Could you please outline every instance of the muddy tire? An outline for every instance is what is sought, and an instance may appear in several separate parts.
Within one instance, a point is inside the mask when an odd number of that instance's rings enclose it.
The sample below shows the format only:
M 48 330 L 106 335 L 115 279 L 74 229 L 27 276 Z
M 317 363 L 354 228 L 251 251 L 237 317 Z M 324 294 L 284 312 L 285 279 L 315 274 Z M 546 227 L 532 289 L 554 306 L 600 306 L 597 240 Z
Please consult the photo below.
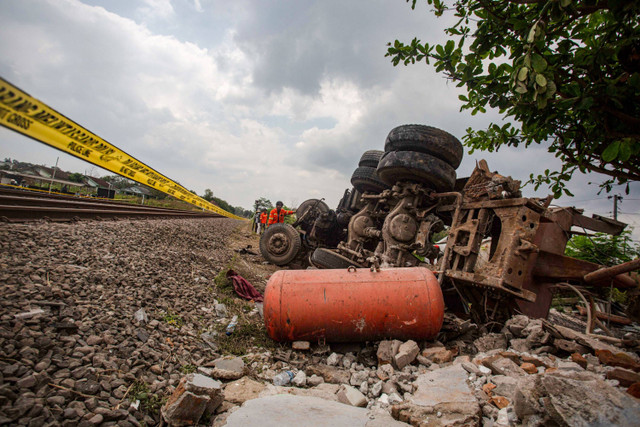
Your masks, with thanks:
M 359 166 L 354 172 L 351 178 L 351 182 L 355 189 L 362 193 L 367 192 L 380 193 L 389 187 L 382 181 L 381 181 L 376 172 L 376 168 L 365 166 Z
M 369 150 L 364 152 L 359 161 L 358 166 L 364 166 L 376 168 L 381 158 L 384 154 L 384 151 L 378 150 Z
M 452 135 L 445 131 L 429 126 L 412 124 L 399 126 L 390 131 L 385 142 L 385 152 L 400 151 L 409 151 L 425 153 L 444 161 L 450 165 L 455 169 L 459 166 L 463 157 L 463 147 L 460 141 Z
M 318 268 L 327 269 L 347 269 L 349 266 L 362 267 L 361 265 L 337 253 L 325 248 L 317 248 L 312 254 L 310 258 L 311 263 Z
M 456 179 L 456 173 L 452 166 L 438 158 L 424 153 L 404 151 L 394 151 L 385 153 L 381 160 L 377 169 L 377 173 L 381 180 L 389 185 L 393 185 L 399 181 L 409 181 L 421 183 L 437 192 L 445 192 L 452 191 L 454 187 Z
M 300 251 L 301 245 L 301 240 L 299 232 L 295 228 L 289 224 L 280 223 L 282 224 L 274 224 L 268 227 L 261 237 L 259 246 L 262 255 L 265 260 L 271 263 L 279 266 L 287 264 L 294 260 Z
M 309 218 L 309 219 L 317 217 L 320 213 L 327 213 L 331 210 L 326 203 L 318 199 L 308 199 L 299 205 L 296 211 L 296 217 L 299 221 L 306 214 L 309 209 L 315 210 L 309 213 L 305 218 Z

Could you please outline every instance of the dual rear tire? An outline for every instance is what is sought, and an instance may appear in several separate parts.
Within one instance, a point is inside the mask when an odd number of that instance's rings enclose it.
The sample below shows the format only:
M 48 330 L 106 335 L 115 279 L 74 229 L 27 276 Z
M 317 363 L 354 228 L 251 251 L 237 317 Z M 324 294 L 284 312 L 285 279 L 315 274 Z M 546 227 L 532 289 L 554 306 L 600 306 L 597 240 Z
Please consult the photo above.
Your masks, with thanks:
M 381 158 L 376 170 L 377 175 L 381 181 L 390 186 L 400 181 L 406 181 L 417 182 L 426 186 L 437 192 L 453 191 L 456 179 L 455 169 L 459 166 L 463 156 L 463 147 L 459 140 L 449 133 L 430 126 L 412 124 L 396 127 L 389 134 L 385 143 L 385 153 Z

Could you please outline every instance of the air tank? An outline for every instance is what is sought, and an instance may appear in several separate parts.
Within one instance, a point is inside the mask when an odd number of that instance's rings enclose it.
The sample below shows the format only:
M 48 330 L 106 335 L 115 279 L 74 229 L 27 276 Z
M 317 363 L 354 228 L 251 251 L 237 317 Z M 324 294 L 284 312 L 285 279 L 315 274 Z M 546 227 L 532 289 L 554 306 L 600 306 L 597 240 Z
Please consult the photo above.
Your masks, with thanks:
M 427 340 L 435 338 L 442 326 L 444 314 L 444 302 L 439 284 L 431 271 L 423 267 L 381 269 L 376 271 L 351 267 L 347 269 L 282 270 L 273 274 L 266 287 L 264 303 L 264 318 L 267 331 L 270 337 L 278 342 L 302 340 L 306 341 L 349 342 L 373 341 L 382 339 L 417 340 Z

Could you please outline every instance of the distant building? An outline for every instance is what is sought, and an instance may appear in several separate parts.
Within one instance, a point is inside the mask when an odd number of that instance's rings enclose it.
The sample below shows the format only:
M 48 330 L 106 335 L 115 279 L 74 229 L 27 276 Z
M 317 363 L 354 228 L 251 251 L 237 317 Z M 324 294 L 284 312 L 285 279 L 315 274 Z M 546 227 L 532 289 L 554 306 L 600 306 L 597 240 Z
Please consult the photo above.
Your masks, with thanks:
M 135 185 L 121 190 L 121 192 L 128 195 L 141 196 L 149 197 L 153 195 L 152 194 L 151 190 L 145 187 Z

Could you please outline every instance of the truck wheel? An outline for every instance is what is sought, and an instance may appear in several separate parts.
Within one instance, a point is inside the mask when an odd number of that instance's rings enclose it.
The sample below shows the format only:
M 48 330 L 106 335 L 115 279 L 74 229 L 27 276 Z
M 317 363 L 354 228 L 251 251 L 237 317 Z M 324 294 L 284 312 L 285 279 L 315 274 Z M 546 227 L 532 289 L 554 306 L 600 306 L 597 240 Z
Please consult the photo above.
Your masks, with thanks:
M 357 166 L 366 166 L 376 168 L 382 156 L 384 155 L 384 151 L 378 150 L 369 150 L 364 152 Z
M 289 224 L 280 223 L 269 226 L 266 231 L 262 234 L 259 245 L 261 253 L 264 259 L 271 263 L 279 266 L 289 264 L 298 254 L 301 247 L 301 240 L 299 232 L 295 228 Z
M 318 268 L 329 269 L 340 269 L 347 268 L 350 266 L 362 267 L 361 265 L 337 253 L 325 248 L 317 248 L 312 254 L 310 258 L 311 263 Z
M 351 182 L 355 189 L 362 193 L 367 192 L 380 193 L 389 187 L 383 182 L 382 182 L 376 173 L 376 168 L 367 166 L 359 166 L 354 172 L 351 178 Z
M 381 160 L 377 169 L 377 173 L 381 180 L 390 185 L 394 185 L 399 181 L 411 181 L 423 184 L 438 192 L 445 192 L 452 191 L 454 187 L 456 179 L 456 174 L 454 168 L 446 162 L 425 153 L 405 151 L 393 151 L 385 153 Z
M 411 124 L 396 127 L 390 131 L 385 142 L 385 152 L 398 151 L 411 151 L 425 153 L 444 161 L 450 165 L 455 169 L 460 165 L 463 155 L 463 147 L 460 141 L 452 135 L 444 131 L 430 126 Z
M 297 220 L 301 219 L 309 209 L 315 210 L 315 212 L 311 212 L 304 218 L 313 218 L 317 217 L 320 213 L 327 213 L 331 210 L 326 203 L 318 199 L 310 199 L 301 203 L 298 207 L 296 211 L 296 216 Z

